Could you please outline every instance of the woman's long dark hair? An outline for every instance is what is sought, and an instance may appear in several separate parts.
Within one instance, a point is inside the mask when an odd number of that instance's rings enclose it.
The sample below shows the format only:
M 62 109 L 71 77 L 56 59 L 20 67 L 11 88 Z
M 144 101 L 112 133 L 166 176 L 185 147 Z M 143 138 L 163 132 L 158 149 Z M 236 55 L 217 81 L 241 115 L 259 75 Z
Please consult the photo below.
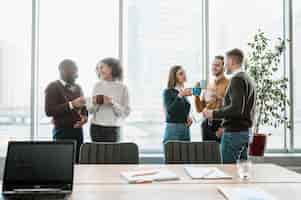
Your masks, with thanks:
M 178 65 L 176 65 L 172 67 L 171 68 L 169 72 L 168 83 L 167 88 L 170 89 L 174 88 L 176 86 L 177 80 L 177 72 L 182 69 L 182 66 Z
M 120 61 L 118 59 L 109 57 L 110 58 L 105 58 L 98 62 L 97 67 L 98 67 L 102 64 L 106 64 L 107 66 L 111 68 L 112 72 L 112 76 L 113 80 L 117 80 L 122 81 L 123 79 L 123 71 Z M 97 71 L 97 74 L 100 78 L 100 75 Z

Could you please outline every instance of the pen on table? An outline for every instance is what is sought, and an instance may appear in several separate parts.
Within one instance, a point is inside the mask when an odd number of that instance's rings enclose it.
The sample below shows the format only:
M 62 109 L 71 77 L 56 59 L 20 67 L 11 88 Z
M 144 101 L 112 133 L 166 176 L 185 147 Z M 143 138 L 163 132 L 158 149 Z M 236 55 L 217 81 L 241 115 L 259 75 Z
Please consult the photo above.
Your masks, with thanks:
M 146 172 L 136 173 L 131 176 L 133 177 L 145 176 L 150 175 L 154 175 L 158 173 L 157 171 L 149 171 L 151 172 Z
M 139 184 L 152 183 L 153 181 L 149 179 L 139 179 L 141 180 L 136 180 L 130 183 L 135 184 Z

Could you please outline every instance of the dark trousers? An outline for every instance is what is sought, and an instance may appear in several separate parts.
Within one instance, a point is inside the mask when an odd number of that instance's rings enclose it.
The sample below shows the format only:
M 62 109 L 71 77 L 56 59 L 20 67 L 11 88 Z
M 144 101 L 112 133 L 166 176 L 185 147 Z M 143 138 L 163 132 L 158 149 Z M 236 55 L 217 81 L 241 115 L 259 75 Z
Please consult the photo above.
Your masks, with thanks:
M 80 148 L 83 142 L 83 129 L 81 128 L 54 128 L 53 131 L 53 139 L 56 140 L 72 140 L 76 142 L 76 154 L 75 159 L 77 164 L 79 160 L 79 156 Z
M 217 133 L 218 128 L 222 127 L 221 126 L 222 121 L 220 120 L 214 120 L 209 122 L 208 119 L 205 119 L 202 123 L 202 135 L 203 141 L 216 141 L 220 143 L 221 139 L 216 136 L 216 131 Z
M 120 128 L 118 127 L 111 127 L 103 126 L 92 124 L 91 123 L 90 130 L 90 135 L 93 142 L 119 142 L 120 138 Z

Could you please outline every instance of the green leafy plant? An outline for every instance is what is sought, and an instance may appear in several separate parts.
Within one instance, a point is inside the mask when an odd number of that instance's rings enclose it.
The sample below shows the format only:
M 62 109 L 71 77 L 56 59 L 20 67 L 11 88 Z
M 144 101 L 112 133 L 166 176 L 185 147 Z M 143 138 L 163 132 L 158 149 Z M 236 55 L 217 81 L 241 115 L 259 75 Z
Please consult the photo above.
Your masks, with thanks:
M 282 76 L 279 70 L 281 63 L 281 56 L 285 49 L 286 41 L 280 38 L 277 38 L 276 45 L 271 45 L 272 42 L 266 35 L 263 31 L 259 30 L 248 44 L 250 50 L 247 57 L 246 62 L 246 70 L 251 77 L 254 81 L 256 85 L 256 111 L 255 128 L 254 132 L 259 134 L 260 127 L 265 126 L 270 126 L 277 127 L 282 124 L 288 122 L 286 115 L 286 107 L 290 105 L 290 103 L 286 93 L 288 86 L 288 78 Z

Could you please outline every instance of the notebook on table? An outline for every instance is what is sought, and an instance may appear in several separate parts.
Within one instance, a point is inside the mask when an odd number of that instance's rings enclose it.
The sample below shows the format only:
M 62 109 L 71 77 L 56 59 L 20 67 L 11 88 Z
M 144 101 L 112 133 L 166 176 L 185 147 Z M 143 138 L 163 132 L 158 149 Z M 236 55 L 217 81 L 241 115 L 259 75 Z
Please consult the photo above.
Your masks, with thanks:
M 232 179 L 232 176 L 226 173 L 215 167 L 203 167 L 189 166 L 185 166 L 184 168 L 187 174 L 193 179 Z
M 123 172 L 121 173 L 121 177 L 123 177 L 127 182 L 131 184 L 138 183 L 146 183 L 156 181 L 165 181 L 178 180 L 179 178 L 175 173 L 167 169 L 163 168 L 164 169 L 154 169 L 142 170 L 138 170 Z
M 220 186 L 219 188 L 218 186 L 218 191 L 224 196 L 226 200 L 276 200 L 276 198 L 261 189 L 253 187 L 254 188 L 248 187 L 234 187 Z

